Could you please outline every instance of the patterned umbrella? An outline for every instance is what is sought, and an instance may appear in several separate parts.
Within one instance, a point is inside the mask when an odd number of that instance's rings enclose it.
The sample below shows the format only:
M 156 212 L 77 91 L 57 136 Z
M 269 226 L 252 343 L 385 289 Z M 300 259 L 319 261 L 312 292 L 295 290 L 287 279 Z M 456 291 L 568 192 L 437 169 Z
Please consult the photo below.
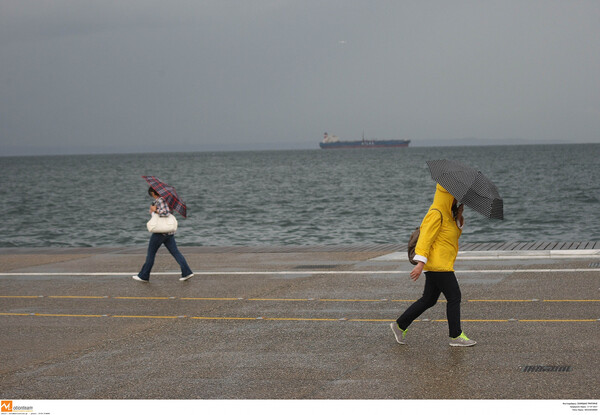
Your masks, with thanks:
M 162 182 L 157 178 L 153 176 L 142 176 L 147 182 L 166 202 L 171 210 L 174 210 L 181 214 L 184 218 L 188 217 L 186 215 L 187 209 L 185 203 L 177 194 L 175 188 Z
M 427 162 L 432 178 L 456 198 L 459 203 L 463 203 L 476 211 L 489 218 L 499 219 L 503 220 L 503 201 L 499 194 L 496 186 L 486 177 L 479 171 L 452 160 L 434 160 Z

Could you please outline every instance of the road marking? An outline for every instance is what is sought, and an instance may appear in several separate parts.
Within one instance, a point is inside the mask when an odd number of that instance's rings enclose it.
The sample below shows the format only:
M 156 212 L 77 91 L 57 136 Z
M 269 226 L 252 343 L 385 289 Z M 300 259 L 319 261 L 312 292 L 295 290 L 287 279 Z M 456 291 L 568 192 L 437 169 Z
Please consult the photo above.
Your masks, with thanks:
M 197 298 L 189 297 L 180 298 L 174 297 L 125 297 L 119 296 L 115 297 L 107 296 L 76 296 L 54 295 L 45 296 L 41 295 L 2 295 L 0 298 L 13 299 L 41 299 L 45 298 L 56 299 L 96 299 L 107 300 L 111 299 L 120 300 L 170 300 L 193 301 L 245 301 L 298 302 L 371 302 L 375 303 L 396 302 L 413 302 L 418 299 L 357 299 L 297 298 L 257 298 L 225 297 L 221 298 L 215 297 L 201 297 Z M 500 303 L 507 302 L 521 302 L 525 303 L 536 302 L 564 303 L 569 302 L 600 302 L 600 299 L 469 299 L 465 302 L 487 302 L 492 303 L 496 302 Z M 442 299 L 437 302 L 447 302 Z
M 256 320 L 256 318 L 252 317 L 190 317 L 191 319 L 200 320 Z
M 114 297 L 114 299 L 125 300 L 167 300 L 174 299 L 174 297 Z
M 599 320 L 597 319 L 523 319 L 518 321 L 523 322 L 596 322 Z
M 287 301 L 291 302 L 302 301 L 309 301 L 309 299 L 295 299 L 277 298 L 248 298 L 247 301 Z
M 600 250 L 594 249 L 576 249 L 574 250 L 534 250 L 524 251 L 520 250 L 512 251 L 501 250 L 483 251 L 459 251 L 457 257 L 457 261 L 471 261 L 513 259 L 569 259 L 592 258 L 600 257 Z M 406 252 L 399 252 L 398 251 L 372 258 L 368 261 L 405 261 L 407 257 Z
M 92 317 L 96 318 L 100 317 L 104 317 L 106 315 L 91 315 L 71 314 L 58 314 L 38 313 L 34 313 L 30 314 L 33 316 L 48 317 Z
M 317 301 L 328 302 L 382 302 L 382 300 L 380 299 L 320 299 Z
M 209 271 L 193 272 L 197 276 L 203 275 L 208 276 L 219 276 L 254 275 L 258 276 L 263 275 L 363 275 L 372 274 L 376 275 L 385 274 L 408 274 L 411 270 L 389 270 L 385 271 L 379 270 L 356 270 L 326 271 L 312 270 L 308 272 L 306 271 L 217 271 L 213 272 Z M 459 270 L 455 271 L 459 276 L 462 274 L 502 274 L 525 273 L 548 273 L 571 272 L 585 272 L 600 273 L 600 269 L 580 268 L 571 268 L 569 269 L 507 269 L 467 270 Z M 136 272 L 49 272 L 45 273 L 37 272 L 2 272 L 0 276 L 103 276 L 130 276 Z M 155 276 L 162 275 L 180 275 L 180 272 L 153 272 L 151 275 Z
M 469 302 L 532 302 L 532 300 L 530 299 L 474 299 L 470 300 L 466 300 Z
M 103 299 L 106 297 L 102 296 L 47 296 L 48 298 L 65 299 Z
M 508 322 L 511 320 L 509 319 L 464 319 L 460 321 L 463 322 Z M 447 320 L 434 320 L 437 322 L 447 322 Z
M 177 319 L 182 317 L 180 316 L 158 316 L 138 315 L 112 315 L 109 317 L 118 318 L 137 318 L 158 319 Z
M 39 298 L 39 296 L 35 296 L 15 295 L 2 295 L 0 298 L 13 298 L 26 299 Z
M 600 302 L 600 299 L 559 299 L 555 300 L 553 299 L 551 300 L 542 300 L 545 302 Z
M 265 317 L 262 319 L 266 320 L 277 321 L 340 321 L 340 319 L 334 318 L 271 318 Z
M 393 319 L 348 319 L 348 321 L 355 322 L 393 322 L 397 320 Z M 420 320 L 416 320 L 414 321 L 418 321 Z

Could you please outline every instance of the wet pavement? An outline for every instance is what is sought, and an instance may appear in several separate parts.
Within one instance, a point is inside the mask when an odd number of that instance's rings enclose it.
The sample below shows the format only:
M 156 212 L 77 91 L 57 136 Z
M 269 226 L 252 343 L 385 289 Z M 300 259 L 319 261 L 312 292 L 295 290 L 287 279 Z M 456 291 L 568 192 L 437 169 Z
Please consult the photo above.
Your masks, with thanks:
M 600 265 L 600 251 L 591 250 L 553 255 L 545 251 L 462 252 L 455 267 L 463 295 L 462 311 L 463 331 L 479 343 L 473 348 L 449 348 L 444 299 L 409 327 L 407 345 L 397 345 L 389 326 L 422 292 L 424 278 L 412 283 L 407 272 L 412 268 L 401 252 L 352 250 L 329 252 L 303 249 L 228 252 L 183 246 L 182 251 L 197 276 L 186 282 L 180 282 L 175 260 L 161 247 L 149 285 L 131 280 L 144 261 L 144 248 L 0 249 L 0 392 L 11 399 L 540 399 L 598 399 L 600 386 Z

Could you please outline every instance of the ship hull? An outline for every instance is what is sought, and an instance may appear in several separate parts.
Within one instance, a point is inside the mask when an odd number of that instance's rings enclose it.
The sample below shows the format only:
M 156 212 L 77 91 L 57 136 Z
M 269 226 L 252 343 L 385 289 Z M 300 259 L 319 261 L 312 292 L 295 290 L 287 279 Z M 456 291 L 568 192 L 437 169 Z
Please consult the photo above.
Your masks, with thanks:
M 337 149 L 360 148 L 383 148 L 404 147 L 408 147 L 410 140 L 366 140 L 364 141 L 360 140 L 355 141 L 341 141 L 328 143 L 320 142 L 319 145 L 321 149 Z

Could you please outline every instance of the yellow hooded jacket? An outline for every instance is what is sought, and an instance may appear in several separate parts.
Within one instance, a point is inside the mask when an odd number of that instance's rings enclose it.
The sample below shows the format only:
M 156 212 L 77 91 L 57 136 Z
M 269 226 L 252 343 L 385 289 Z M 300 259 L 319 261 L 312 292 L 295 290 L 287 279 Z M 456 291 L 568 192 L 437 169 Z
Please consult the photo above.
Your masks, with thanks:
M 428 271 L 441 272 L 454 271 L 453 267 L 458 251 L 458 240 L 462 232 L 453 217 L 452 208 L 454 197 L 444 189 L 441 185 L 437 184 L 436 191 L 433 202 L 428 212 L 425 216 L 421 224 L 419 238 L 415 250 L 415 260 L 420 261 L 425 263 L 424 270 Z

